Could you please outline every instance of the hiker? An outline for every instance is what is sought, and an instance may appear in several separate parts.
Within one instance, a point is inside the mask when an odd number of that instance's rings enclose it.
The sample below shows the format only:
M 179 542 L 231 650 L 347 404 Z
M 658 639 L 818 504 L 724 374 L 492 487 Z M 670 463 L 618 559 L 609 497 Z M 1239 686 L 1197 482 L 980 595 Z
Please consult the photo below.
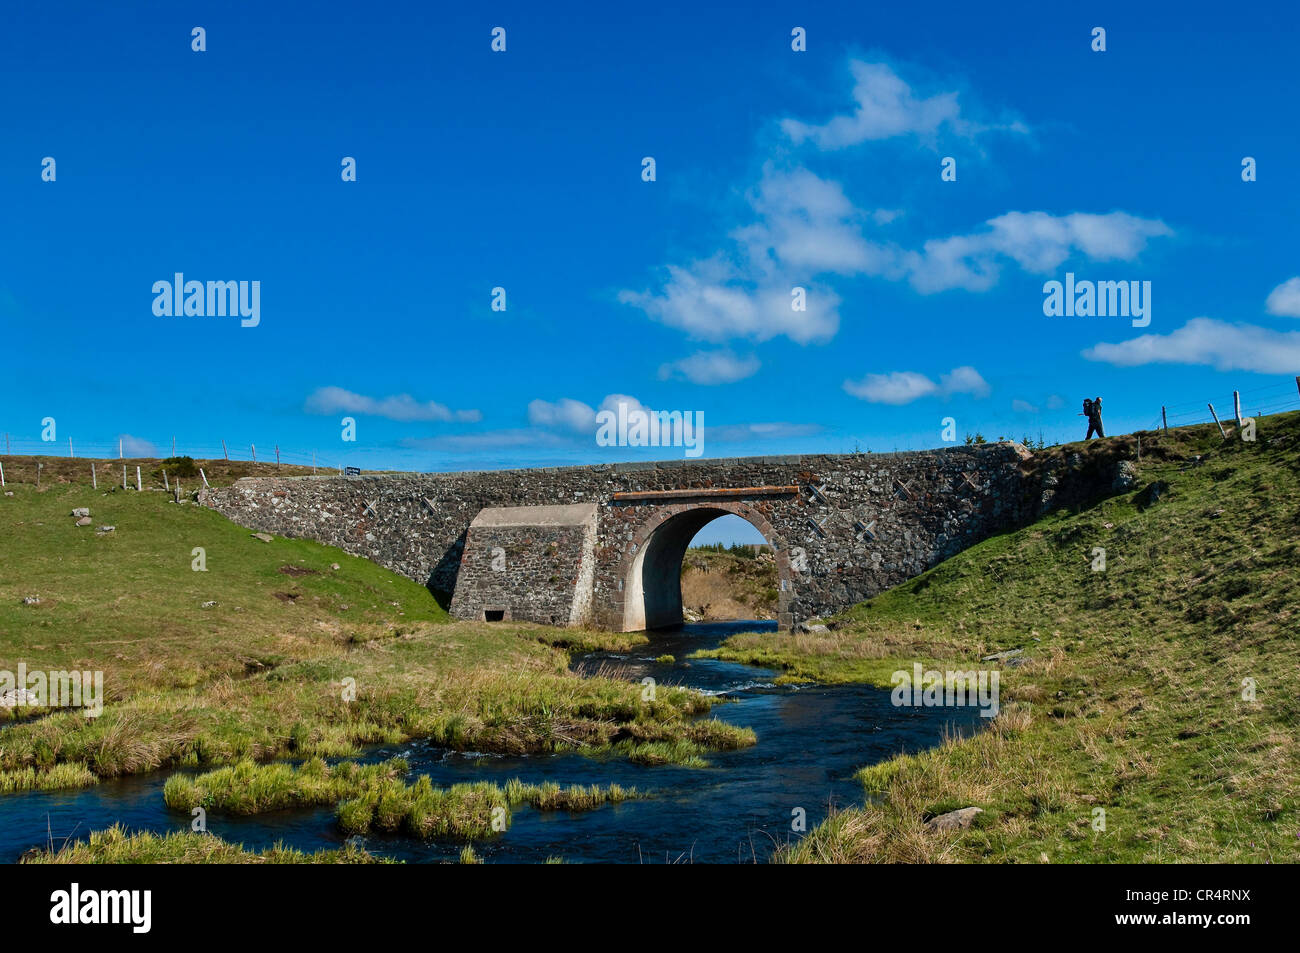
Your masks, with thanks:
M 1100 397 L 1092 399 L 1084 399 L 1083 404 L 1083 414 L 1088 420 L 1088 428 L 1085 440 L 1091 439 L 1095 430 L 1097 438 L 1105 438 L 1101 413 L 1102 401 Z

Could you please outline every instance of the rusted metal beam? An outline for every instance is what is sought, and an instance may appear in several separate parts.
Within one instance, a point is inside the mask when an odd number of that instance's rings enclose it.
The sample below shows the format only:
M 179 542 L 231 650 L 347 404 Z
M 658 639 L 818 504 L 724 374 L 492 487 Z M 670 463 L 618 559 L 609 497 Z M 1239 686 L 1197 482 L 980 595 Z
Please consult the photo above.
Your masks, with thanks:
M 680 498 L 732 498 L 748 496 L 769 496 L 798 495 L 799 489 L 798 485 L 778 486 L 765 486 L 726 488 L 689 488 L 665 490 L 614 492 L 613 497 L 614 502 L 624 502 L 642 500 L 656 500 Z

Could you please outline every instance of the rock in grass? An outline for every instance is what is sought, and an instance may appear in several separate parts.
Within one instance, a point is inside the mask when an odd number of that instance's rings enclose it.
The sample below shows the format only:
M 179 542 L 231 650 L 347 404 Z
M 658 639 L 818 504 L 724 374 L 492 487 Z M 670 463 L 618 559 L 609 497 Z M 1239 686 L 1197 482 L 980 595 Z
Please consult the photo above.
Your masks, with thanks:
M 22 599 L 22 603 L 25 605 L 40 605 L 41 599 L 37 596 L 27 596 Z
M 996 661 L 1000 661 L 1013 658 L 1022 654 L 1023 649 L 1011 649 L 989 655 L 981 658 L 981 662 Z
M 983 813 L 983 809 L 971 806 L 946 813 L 933 818 L 925 823 L 926 829 L 932 831 L 948 831 L 968 829 L 978 814 Z
M 84 507 L 80 508 L 76 508 L 72 510 L 70 515 L 74 517 L 89 517 L 89 509 Z
M 98 528 L 98 532 L 102 534 L 106 533 L 115 532 L 115 526 L 111 525 L 103 525 Z
M 216 607 L 218 603 L 215 601 L 207 601 L 201 604 L 201 608 L 206 609 Z
M 9 709 L 24 705 L 35 705 L 39 703 L 38 695 L 24 688 L 10 690 L 0 694 L 0 708 Z
M 264 533 L 251 533 L 252 538 L 258 539 L 266 543 L 272 542 L 274 538 L 272 535 Z
M 331 564 L 330 569 L 336 571 L 340 569 L 340 565 L 336 562 Z
M 86 526 L 91 525 L 92 521 L 89 516 L 83 516 L 76 521 L 76 526 Z

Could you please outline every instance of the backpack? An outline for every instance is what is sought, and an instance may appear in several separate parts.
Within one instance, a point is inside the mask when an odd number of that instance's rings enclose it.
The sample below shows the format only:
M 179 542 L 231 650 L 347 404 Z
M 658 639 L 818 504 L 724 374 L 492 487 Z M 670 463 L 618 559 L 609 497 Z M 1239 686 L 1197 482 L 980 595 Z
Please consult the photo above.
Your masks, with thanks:
M 1083 401 L 1083 414 L 1087 417 L 1092 417 L 1093 413 L 1093 402 L 1090 398 Z

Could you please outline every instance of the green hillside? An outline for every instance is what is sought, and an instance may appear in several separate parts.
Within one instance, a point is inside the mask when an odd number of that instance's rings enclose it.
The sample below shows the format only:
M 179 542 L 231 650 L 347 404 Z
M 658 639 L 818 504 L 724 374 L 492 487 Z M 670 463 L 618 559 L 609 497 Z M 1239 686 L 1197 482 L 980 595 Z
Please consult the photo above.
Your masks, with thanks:
M 845 613 L 826 634 L 735 636 L 718 655 L 783 667 L 791 677 L 890 683 L 890 674 L 919 660 L 943 671 L 1001 665 L 1001 715 L 976 737 L 862 771 L 870 806 L 835 816 L 782 858 L 795 861 L 1187 862 L 1230 861 L 1280 862 L 1300 860 L 1300 701 L 1295 684 L 1300 660 L 1300 413 L 1261 418 L 1256 442 L 1224 441 L 1213 426 L 1141 435 L 1143 454 L 1137 489 L 1073 512 L 1059 512 L 1019 531 L 987 540 L 919 577 Z M 984 809 L 969 830 L 939 833 L 925 829 L 927 819 L 968 805 Z M 1135 447 L 1133 436 L 1054 449 L 1056 455 L 1114 456 L 1119 440 Z M 1022 648 L 1024 664 L 980 663 L 981 656 Z M 1105 571 L 1094 571 L 1095 547 L 1105 548 Z

